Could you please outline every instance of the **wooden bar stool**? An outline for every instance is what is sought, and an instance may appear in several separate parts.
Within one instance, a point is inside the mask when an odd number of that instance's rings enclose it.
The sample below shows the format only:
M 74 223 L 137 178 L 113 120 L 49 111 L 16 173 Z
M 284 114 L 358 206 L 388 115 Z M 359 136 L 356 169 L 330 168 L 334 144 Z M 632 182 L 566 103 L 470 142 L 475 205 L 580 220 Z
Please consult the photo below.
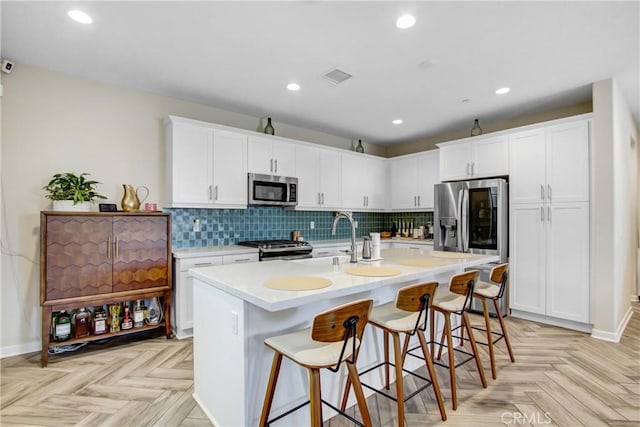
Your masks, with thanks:
M 424 335 L 428 313 L 434 298 L 438 283 L 432 282 L 405 287 L 399 290 L 397 294 L 396 301 L 374 307 L 369 318 L 370 323 L 384 332 L 384 362 L 359 373 L 360 376 L 381 367 L 385 366 L 385 388 L 389 391 L 389 366 L 393 366 L 395 370 L 396 382 L 396 398 L 363 382 L 362 385 L 397 402 L 398 426 L 403 427 L 405 423 L 404 408 L 405 401 L 413 397 L 426 388 L 432 385 L 438 405 L 442 421 L 447 419 L 438 382 L 432 360 L 427 347 L 427 341 Z M 429 379 L 403 368 L 406 351 L 410 336 L 417 334 L 422 351 L 429 377 Z M 403 371 L 422 379 L 427 384 L 405 397 L 403 386 Z M 393 336 L 394 359 L 395 363 L 389 363 L 389 335 Z M 350 384 L 348 379 L 340 409 L 344 410 L 347 402 Z M 402 352 L 400 346 L 400 333 L 404 333 L 406 337 Z
M 484 331 L 487 337 L 487 343 L 478 341 L 478 344 L 488 345 L 492 377 L 496 380 L 496 371 L 494 349 L 493 344 L 497 343 L 503 337 L 512 363 L 516 361 L 515 360 L 504 320 L 500 312 L 498 301 L 503 298 L 508 278 L 508 262 L 494 266 L 491 271 L 489 277 L 492 283 L 479 281 L 475 287 L 473 296 L 480 299 L 482 301 L 485 324 L 485 329 L 474 327 L 473 329 Z M 501 332 L 496 332 L 491 330 L 489 310 L 488 311 L 487 300 L 493 301 L 494 306 L 501 330 Z M 499 336 L 494 340 L 493 335 Z
M 449 284 L 449 292 L 439 292 L 433 304 L 430 318 L 431 350 L 433 355 L 434 344 L 439 344 L 439 349 L 437 359 L 434 363 L 449 368 L 452 403 L 452 409 L 457 410 L 457 397 L 455 368 L 474 359 L 483 388 L 487 387 L 486 380 L 467 312 L 471 309 L 473 290 L 479 274 L 478 269 L 465 272 L 457 274 L 451 277 Z M 453 347 L 453 334 L 451 326 L 451 314 L 459 315 L 461 319 L 461 328 L 466 329 L 468 333 L 471 346 L 472 353 Z M 434 317 L 435 310 L 443 314 L 445 324 L 440 342 L 436 343 L 433 338 L 435 330 Z M 470 357 L 456 364 L 454 356 L 455 350 Z M 438 362 L 441 358 L 443 347 L 447 347 L 448 359 L 448 365 Z M 447 345 L 443 344 L 446 337 Z
M 264 344 L 275 351 L 260 422 L 260 426 L 267 426 L 310 403 L 310 426 L 322 427 L 322 402 L 360 426 L 372 426 L 365 399 L 355 365 L 356 357 L 369 316 L 373 302 L 369 299 L 342 305 L 320 313 L 314 318 L 312 327 L 299 331 L 266 339 Z M 283 356 L 308 369 L 309 375 L 310 400 L 271 420 L 268 419 Z M 346 364 L 349 378 L 353 383 L 356 397 L 363 423 L 359 422 L 322 399 L 320 383 L 320 368 L 327 368 L 334 372 L 338 371 L 342 362 Z

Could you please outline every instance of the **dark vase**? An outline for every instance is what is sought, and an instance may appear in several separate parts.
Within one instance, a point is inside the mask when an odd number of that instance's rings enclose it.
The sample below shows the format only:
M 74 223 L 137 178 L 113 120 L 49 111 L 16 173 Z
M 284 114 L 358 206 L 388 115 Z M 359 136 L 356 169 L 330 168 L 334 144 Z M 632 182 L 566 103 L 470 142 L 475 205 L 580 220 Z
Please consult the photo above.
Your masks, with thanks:
M 471 136 L 474 136 L 481 135 L 483 131 L 482 132 L 482 128 L 479 125 L 479 120 L 477 119 L 475 119 L 473 128 L 471 130 Z
M 264 133 L 267 134 L 271 135 L 275 135 L 275 131 L 271 121 L 271 119 L 269 116 L 267 124 L 264 129 Z
M 364 153 L 364 148 L 360 139 L 356 148 L 356 152 L 363 153 Z

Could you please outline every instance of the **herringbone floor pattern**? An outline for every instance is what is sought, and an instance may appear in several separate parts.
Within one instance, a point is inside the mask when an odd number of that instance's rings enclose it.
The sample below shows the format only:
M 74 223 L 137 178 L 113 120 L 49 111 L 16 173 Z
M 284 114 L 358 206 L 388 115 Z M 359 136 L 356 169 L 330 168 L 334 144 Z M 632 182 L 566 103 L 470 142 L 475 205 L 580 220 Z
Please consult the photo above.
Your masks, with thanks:
M 634 304 L 635 312 L 619 344 L 598 341 L 585 334 L 510 318 L 508 324 L 517 362 L 511 363 L 502 342 L 497 345 L 498 379 L 491 379 L 486 348 L 480 349 L 489 387 L 483 390 L 472 362 L 458 369 L 458 410 L 452 412 L 447 370 L 437 367 L 449 421 L 441 422 L 431 390 L 423 392 L 406 403 L 408 426 L 444 425 L 449 426 L 502 426 L 506 425 L 585 426 L 640 426 L 640 305 Z M 1 360 L 0 421 L 1 426 L 211 426 L 193 399 L 192 340 L 168 340 L 161 337 L 119 345 L 112 343 L 72 354 L 51 357 L 47 369 L 40 368 L 38 353 Z M 383 397 L 371 396 L 368 402 L 374 426 L 395 426 L 395 403 Z M 339 416 L 324 423 L 328 427 L 338 427 L 350 425 Z M 405 377 L 407 390 L 415 386 L 410 377 Z M 480 316 L 471 316 L 480 324 Z M 286 419 L 279 424 L 286 426 Z

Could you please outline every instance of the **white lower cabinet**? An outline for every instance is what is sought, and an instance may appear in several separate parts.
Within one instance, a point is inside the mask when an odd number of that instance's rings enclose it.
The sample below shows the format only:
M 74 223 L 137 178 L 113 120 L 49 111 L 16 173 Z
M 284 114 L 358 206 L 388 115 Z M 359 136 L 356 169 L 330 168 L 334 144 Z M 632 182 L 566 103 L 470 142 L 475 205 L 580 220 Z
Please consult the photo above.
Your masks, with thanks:
M 256 262 L 258 261 L 258 253 L 251 253 L 193 258 L 174 258 L 173 271 L 173 303 L 171 307 L 172 311 L 172 330 L 178 339 L 188 338 L 193 335 L 193 278 L 188 275 L 188 270 L 226 264 Z
M 510 213 L 510 309 L 581 323 L 589 323 L 590 288 L 589 283 L 590 270 L 589 261 L 590 240 L 589 235 L 589 202 L 546 204 L 513 204 Z

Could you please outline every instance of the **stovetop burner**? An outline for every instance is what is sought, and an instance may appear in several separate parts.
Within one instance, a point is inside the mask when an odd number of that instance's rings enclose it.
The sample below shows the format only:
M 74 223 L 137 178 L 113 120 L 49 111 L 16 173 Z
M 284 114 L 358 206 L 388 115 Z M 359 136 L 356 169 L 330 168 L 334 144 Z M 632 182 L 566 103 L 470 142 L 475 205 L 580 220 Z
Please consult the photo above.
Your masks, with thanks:
M 259 260 L 261 261 L 279 259 L 298 259 L 311 257 L 311 253 L 313 248 L 308 242 L 288 240 L 256 240 L 252 241 L 245 241 L 237 243 L 240 245 L 259 249 Z
M 239 245 L 251 247 L 255 248 L 268 249 L 279 249 L 294 248 L 307 247 L 311 245 L 307 242 L 302 241 L 286 240 L 256 240 L 252 241 L 248 241 L 238 242 Z

